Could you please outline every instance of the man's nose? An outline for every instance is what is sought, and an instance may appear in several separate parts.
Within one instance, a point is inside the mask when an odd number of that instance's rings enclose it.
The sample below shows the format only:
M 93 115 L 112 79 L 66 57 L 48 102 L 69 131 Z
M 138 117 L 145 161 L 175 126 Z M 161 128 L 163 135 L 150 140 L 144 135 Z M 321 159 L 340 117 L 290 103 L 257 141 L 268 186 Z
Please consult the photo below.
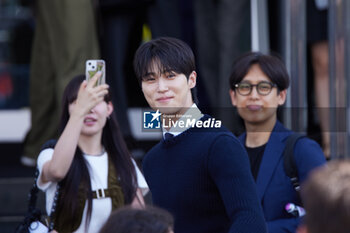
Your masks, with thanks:
M 259 96 L 258 89 L 257 91 L 258 87 L 256 86 L 252 86 L 252 90 L 250 94 L 251 97 L 258 97 Z
M 162 78 L 159 78 L 158 81 L 158 90 L 161 92 L 167 91 L 168 90 L 168 86 L 166 80 Z

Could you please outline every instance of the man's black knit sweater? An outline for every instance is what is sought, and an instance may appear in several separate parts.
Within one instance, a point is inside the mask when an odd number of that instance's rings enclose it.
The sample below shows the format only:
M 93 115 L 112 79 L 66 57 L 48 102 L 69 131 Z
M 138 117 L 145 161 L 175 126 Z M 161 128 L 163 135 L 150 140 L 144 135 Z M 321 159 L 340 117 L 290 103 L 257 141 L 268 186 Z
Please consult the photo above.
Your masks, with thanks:
M 219 233 L 223 232 L 248 233 L 261 233 L 266 232 L 265 224 L 262 211 L 259 203 L 249 165 L 248 157 L 243 147 L 235 136 L 224 128 L 217 129 L 211 128 L 191 128 L 175 137 L 161 141 L 146 154 L 143 163 L 144 174 L 151 191 L 154 205 L 164 208 L 172 213 L 175 218 L 175 233 L 182 233 Z M 206 121 L 210 116 L 205 115 L 201 120 Z

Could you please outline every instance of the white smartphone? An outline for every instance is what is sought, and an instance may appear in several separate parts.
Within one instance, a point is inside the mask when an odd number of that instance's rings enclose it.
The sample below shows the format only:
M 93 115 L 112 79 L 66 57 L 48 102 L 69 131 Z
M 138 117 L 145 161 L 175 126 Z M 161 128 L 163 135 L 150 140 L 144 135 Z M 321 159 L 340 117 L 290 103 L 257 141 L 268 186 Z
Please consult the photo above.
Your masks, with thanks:
M 97 71 L 101 71 L 102 73 L 102 75 L 95 85 L 99 85 L 104 84 L 106 83 L 105 76 L 105 61 L 103 60 L 87 60 L 86 63 L 86 72 L 85 70 L 86 76 L 86 80 L 88 81 L 95 75 Z

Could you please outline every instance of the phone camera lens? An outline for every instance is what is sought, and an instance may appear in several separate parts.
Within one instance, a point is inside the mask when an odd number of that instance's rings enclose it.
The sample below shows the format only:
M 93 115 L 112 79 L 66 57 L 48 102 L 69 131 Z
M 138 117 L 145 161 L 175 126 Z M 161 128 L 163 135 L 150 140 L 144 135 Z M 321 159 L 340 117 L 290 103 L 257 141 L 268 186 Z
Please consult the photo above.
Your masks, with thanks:
M 95 69 L 95 66 L 92 66 L 92 69 Z
M 91 65 L 91 62 L 89 62 L 88 65 Z

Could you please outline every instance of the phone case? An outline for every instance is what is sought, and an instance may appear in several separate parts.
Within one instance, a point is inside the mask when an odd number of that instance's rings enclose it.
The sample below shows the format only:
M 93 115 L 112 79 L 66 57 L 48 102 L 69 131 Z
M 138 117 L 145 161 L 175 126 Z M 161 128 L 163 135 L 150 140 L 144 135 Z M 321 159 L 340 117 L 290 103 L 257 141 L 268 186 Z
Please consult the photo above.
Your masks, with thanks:
M 97 81 L 96 85 L 106 84 L 105 77 L 105 61 L 103 60 L 87 60 L 86 63 L 86 80 L 88 81 L 94 76 L 97 71 L 102 71 L 102 75 L 100 79 Z

